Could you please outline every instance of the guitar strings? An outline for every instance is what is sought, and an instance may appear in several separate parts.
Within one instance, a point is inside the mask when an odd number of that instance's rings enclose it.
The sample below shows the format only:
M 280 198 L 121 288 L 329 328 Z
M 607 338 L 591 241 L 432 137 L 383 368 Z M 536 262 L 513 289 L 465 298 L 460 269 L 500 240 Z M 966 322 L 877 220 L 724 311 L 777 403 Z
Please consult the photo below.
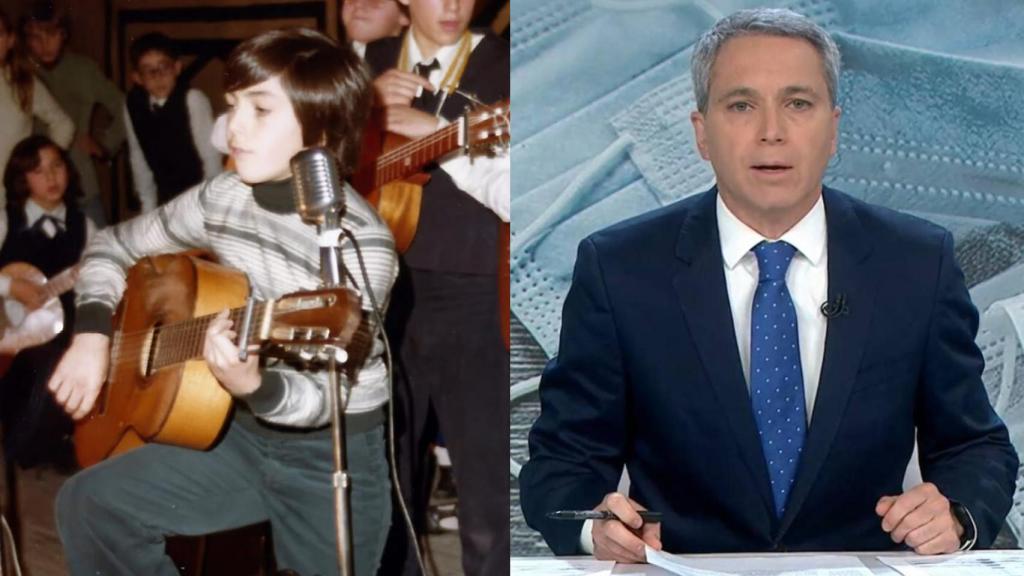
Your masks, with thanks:
M 409 144 L 384 153 L 379 157 L 378 162 L 387 162 L 393 160 L 393 156 L 405 156 L 411 151 L 419 151 L 430 146 L 443 139 L 451 138 L 450 132 L 457 132 L 458 124 L 459 123 L 455 122 L 448 125 L 427 137 Z M 504 120 L 504 124 L 508 125 L 508 120 L 506 115 L 495 115 L 491 116 L 480 114 L 477 116 L 472 116 L 469 124 L 472 128 L 491 121 L 494 117 L 499 117 Z
M 452 124 L 432 135 L 407 147 L 400 147 L 381 156 L 374 174 L 375 187 L 380 185 L 376 182 L 389 182 L 401 176 L 406 171 L 406 164 L 401 161 L 422 151 L 427 151 L 439 142 L 455 140 L 458 135 L 457 124 Z M 470 133 L 480 125 L 490 120 L 482 119 L 477 121 L 471 121 L 469 128 Z
M 117 367 L 130 363 L 138 366 L 138 356 L 148 347 L 157 346 L 154 351 L 151 347 L 147 360 L 152 359 L 150 369 L 154 370 L 169 365 L 201 356 L 201 346 L 210 323 L 217 314 L 210 314 L 188 320 L 126 332 L 119 332 L 115 337 L 115 350 L 112 361 Z M 235 329 L 241 324 L 244 308 L 235 308 L 230 311 L 229 316 Z M 262 317 L 267 305 L 261 301 L 254 306 L 253 318 Z M 259 322 L 252 322 L 249 329 L 250 337 L 254 335 Z
M 453 135 L 457 135 L 458 123 L 452 123 L 431 135 L 408 145 L 408 147 L 403 146 L 382 154 L 378 160 L 378 172 L 390 166 L 384 166 L 412 153 L 418 152 L 430 147 L 443 140 L 450 139 Z M 507 116 L 503 115 L 487 116 L 482 114 L 476 117 L 472 117 L 469 124 L 470 128 L 475 128 L 482 124 L 489 122 L 495 117 L 499 117 L 505 120 L 504 124 L 508 124 Z

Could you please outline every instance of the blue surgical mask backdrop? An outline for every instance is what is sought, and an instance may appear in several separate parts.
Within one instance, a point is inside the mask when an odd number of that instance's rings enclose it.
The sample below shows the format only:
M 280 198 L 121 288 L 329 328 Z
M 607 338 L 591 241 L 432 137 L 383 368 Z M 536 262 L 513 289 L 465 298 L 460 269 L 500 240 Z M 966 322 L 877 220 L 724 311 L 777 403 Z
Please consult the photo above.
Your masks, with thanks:
M 843 55 L 838 104 L 842 107 L 838 152 L 829 164 L 824 183 L 867 201 L 921 216 L 952 230 L 957 244 L 957 255 L 982 318 L 978 342 L 986 356 L 985 383 L 995 408 L 1008 424 L 1015 446 L 1024 446 L 1024 134 L 1024 3 L 1019 0 L 954 1 L 916 0 L 806 0 L 789 2 L 684 0 L 517 0 L 512 7 L 512 90 L 518 118 L 513 140 L 511 285 L 513 317 L 511 468 L 513 479 L 526 456 L 526 434 L 538 411 L 535 382 L 545 360 L 557 353 L 561 308 L 570 283 L 578 242 L 596 230 L 709 188 L 715 182 L 711 166 L 698 155 L 689 115 L 696 108 L 689 69 L 692 45 L 716 20 L 738 9 L 756 6 L 786 7 L 811 18 L 831 32 Z M 513 555 L 546 554 L 539 537 L 523 525 L 516 491 L 512 494 Z M 1024 496 L 1017 494 L 1007 524 L 1014 536 L 1024 541 Z

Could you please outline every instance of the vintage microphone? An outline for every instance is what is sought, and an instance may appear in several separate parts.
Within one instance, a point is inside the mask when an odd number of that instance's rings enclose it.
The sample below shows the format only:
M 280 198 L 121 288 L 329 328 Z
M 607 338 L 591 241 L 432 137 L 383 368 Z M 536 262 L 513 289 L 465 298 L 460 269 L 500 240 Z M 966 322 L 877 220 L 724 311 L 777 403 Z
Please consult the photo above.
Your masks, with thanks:
M 317 225 L 321 264 L 321 279 L 326 288 L 342 286 L 342 261 L 339 254 L 341 229 L 340 220 L 345 208 L 344 194 L 336 157 L 325 147 L 310 147 L 299 152 L 290 161 L 293 178 L 293 188 L 298 213 L 305 223 Z M 336 364 L 347 359 L 344 349 L 336 348 L 328 353 L 330 399 L 334 453 L 334 468 L 333 479 L 337 552 L 339 571 L 342 576 L 352 576 L 354 572 L 349 494 L 350 480 L 346 465 L 346 452 L 344 428 L 344 416 L 341 406 Z

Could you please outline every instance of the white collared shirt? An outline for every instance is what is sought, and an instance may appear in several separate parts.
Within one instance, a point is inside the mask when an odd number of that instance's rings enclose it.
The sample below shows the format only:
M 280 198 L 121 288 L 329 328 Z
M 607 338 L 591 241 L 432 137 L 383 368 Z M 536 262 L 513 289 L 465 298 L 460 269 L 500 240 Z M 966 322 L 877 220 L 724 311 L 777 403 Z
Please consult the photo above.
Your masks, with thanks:
M 26 227 L 32 227 L 43 215 L 48 215 L 62 222 L 66 222 L 66 205 L 62 203 L 52 210 L 47 211 L 30 198 L 26 200 L 24 209 L 26 217 Z M 6 240 L 8 230 L 8 217 L 5 209 L 0 209 L 0 248 Z M 0 273 L 0 297 L 7 297 L 10 292 L 10 277 Z M 88 216 L 85 220 L 86 228 L 86 245 L 95 232 L 95 226 Z M 57 231 L 52 223 L 44 223 L 44 232 L 51 238 L 56 235 Z
M 827 299 L 827 229 L 823 199 L 819 196 L 818 201 L 804 217 L 778 239 L 788 242 L 797 250 L 787 272 L 786 284 L 795 305 L 808 425 L 811 418 L 818 387 L 823 358 L 827 321 L 821 311 L 821 306 Z M 727 289 L 740 359 L 749 391 L 751 311 L 759 276 L 757 258 L 751 250 L 760 242 L 768 240 L 738 219 L 718 196 L 716 200 L 716 213 Z

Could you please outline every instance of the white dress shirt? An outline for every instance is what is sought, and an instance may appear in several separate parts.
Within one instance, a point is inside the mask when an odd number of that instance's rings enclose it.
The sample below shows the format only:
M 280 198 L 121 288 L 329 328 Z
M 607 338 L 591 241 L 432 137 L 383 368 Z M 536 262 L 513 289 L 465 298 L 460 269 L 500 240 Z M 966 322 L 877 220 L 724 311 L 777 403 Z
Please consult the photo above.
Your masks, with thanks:
M 716 209 L 727 288 L 739 354 L 749 391 L 751 311 L 759 276 L 757 258 L 751 250 L 762 241 L 783 240 L 797 249 L 787 272 L 786 283 L 796 310 L 798 332 L 808 425 L 811 419 L 819 381 L 824 349 L 827 321 L 821 311 L 821 306 L 827 299 L 827 230 L 823 200 L 819 197 L 818 201 L 804 217 L 778 239 L 765 238 L 738 219 L 726 206 L 719 195 Z
M 782 240 L 797 248 L 786 275 L 786 284 L 792 298 L 796 312 L 807 416 L 809 425 L 818 388 L 823 358 L 827 321 L 821 311 L 821 306 L 827 299 L 827 228 L 824 205 L 821 197 L 806 215 L 778 239 L 767 239 L 734 216 L 719 195 L 716 200 L 716 213 L 725 278 L 739 355 L 748 389 L 750 385 L 750 346 L 751 312 L 759 275 L 757 258 L 751 250 L 760 242 Z M 593 554 L 592 521 L 588 519 L 581 530 L 581 547 L 588 554 Z

